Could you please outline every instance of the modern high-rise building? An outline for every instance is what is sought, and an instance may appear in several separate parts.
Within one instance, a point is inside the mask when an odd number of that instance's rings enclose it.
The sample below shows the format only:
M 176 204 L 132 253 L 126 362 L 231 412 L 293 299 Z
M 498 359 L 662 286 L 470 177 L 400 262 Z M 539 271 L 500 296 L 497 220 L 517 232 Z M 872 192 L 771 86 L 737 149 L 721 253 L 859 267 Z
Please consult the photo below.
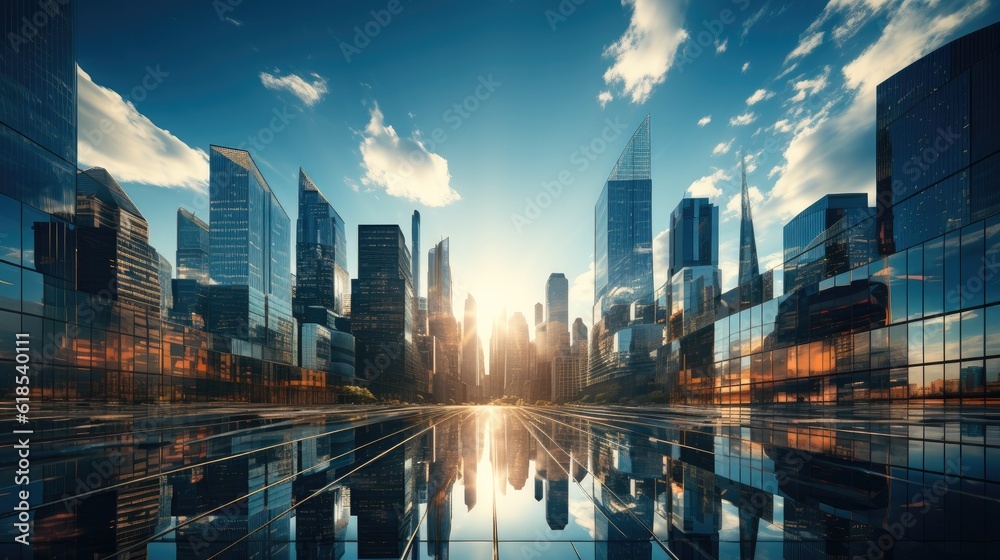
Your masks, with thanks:
M 161 317 L 165 318 L 169 316 L 170 311 L 173 306 L 173 299 L 171 283 L 172 283 L 173 269 L 171 263 L 160 253 L 156 252 L 158 267 L 158 275 L 160 286 L 160 305 Z
M 547 335 L 553 347 L 557 347 L 562 341 L 563 332 L 568 335 L 569 323 L 568 307 L 569 287 L 567 277 L 562 273 L 552 273 L 547 280 L 545 288 L 546 296 L 546 329 Z
M 193 279 L 204 283 L 208 283 L 210 276 L 209 246 L 210 248 L 209 228 L 208 224 L 187 210 L 179 208 L 177 212 L 177 240 L 176 257 L 177 279 Z
M 671 214 L 669 234 L 669 272 L 667 288 L 669 292 L 669 303 L 664 320 L 667 326 L 666 340 L 672 340 L 699 329 L 713 322 L 715 317 L 716 298 L 721 294 L 721 274 L 718 264 L 718 242 L 719 214 L 718 207 L 706 198 L 691 198 L 682 200 Z
M 614 305 L 629 305 L 636 301 L 647 305 L 652 302 L 653 290 L 651 173 L 650 160 L 650 119 L 648 115 L 630 139 L 604 185 L 595 208 L 595 323 L 603 318 Z
M 741 307 L 761 303 L 763 291 L 761 285 L 758 256 L 752 216 L 752 208 L 746 176 L 746 157 L 744 153 L 741 160 L 741 173 L 742 177 L 739 268 L 738 273 L 739 297 Z
M 530 342 L 528 325 L 523 313 L 515 312 L 508 321 L 506 343 L 506 376 L 507 384 L 504 394 L 510 396 L 527 397 L 530 389 L 531 379 L 531 372 L 529 366 L 529 354 Z
M 668 277 L 671 277 L 683 268 L 699 266 L 718 266 L 719 224 L 719 207 L 706 198 L 684 198 L 671 214 L 669 228 L 669 264 Z
M 210 271 L 211 281 L 207 326 L 209 331 L 229 336 L 235 341 L 244 341 L 250 346 L 234 343 L 232 352 L 285 363 L 295 363 L 295 332 L 291 298 L 291 222 L 248 151 L 212 145 L 210 151 Z
M 190 212 L 182 208 L 177 210 L 177 247 L 176 251 L 177 277 L 171 281 L 172 301 L 171 318 L 179 323 L 204 329 L 207 312 L 207 303 L 210 278 L 210 261 L 209 257 L 210 237 L 208 224 Z
M 413 347 L 413 292 L 410 255 L 403 232 L 397 225 L 360 225 L 358 229 L 358 278 L 352 281 L 352 304 L 351 327 L 357 342 L 357 376 L 368 381 L 372 391 L 379 395 L 414 400 L 416 393 L 416 360 Z
M 479 369 L 479 342 L 476 301 L 470 293 L 465 301 L 462 340 L 461 378 L 467 388 L 476 388 L 480 386 L 482 373 Z
M 0 87 L 0 199 L 0 285 L 5 286 L 4 299 L 20 303 L 14 311 L 41 316 L 45 302 L 58 292 L 75 290 L 76 286 L 76 242 L 74 226 L 77 192 L 77 79 L 75 23 L 76 2 L 64 2 L 50 15 L 37 2 L 26 0 L 5 1 L 0 15 L 10 31 L 5 37 L 12 39 L 5 48 Z M 19 321 L 16 332 L 27 332 L 35 340 L 43 340 L 42 319 Z M 25 22 L 30 22 L 40 14 L 46 17 L 46 25 L 33 25 L 31 38 L 16 43 Z M 13 343 L 0 353 L 13 360 Z
M 506 362 L 507 346 L 507 321 L 506 310 L 502 309 L 493 321 L 492 330 L 490 340 L 489 367 L 490 397 L 495 398 L 503 397 L 507 384 L 506 374 L 507 370 Z
M 655 338 L 652 328 L 662 328 L 652 323 L 653 289 L 651 172 L 650 159 L 650 118 L 648 114 L 630 139 L 604 185 L 595 208 L 595 296 L 593 314 L 594 325 L 589 365 L 588 386 L 604 385 L 603 390 L 628 394 L 644 391 L 653 371 L 646 367 L 650 350 L 645 343 Z
M 786 293 L 839 274 L 871 261 L 876 254 L 874 220 L 870 219 L 875 214 L 875 209 L 868 207 L 867 194 L 835 194 L 825 196 L 801 212 L 784 226 L 784 251 L 783 284 Z
M 331 310 L 338 315 L 343 315 L 343 295 L 349 288 L 350 279 L 347 268 L 347 246 L 345 222 L 321 192 L 304 170 L 300 168 L 299 173 L 297 234 L 296 243 L 296 295 L 293 307 L 296 318 L 301 321 L 306 307 L 320 307 Z
M 414 284 L 414 291 L 415 297 L 419 298 L 421 294 L 421 269 L 420 265 L 421 259 L 420 233 L 421 223 L 420 211 L 414 210 L 411 221 L 411 240 L 412 248 L 411 252 L 412 258 L 412 276 Z
M 146 219 L 114 178 L 104 168 L 93 168 L 77 173 L 77 238 L 79 252 L 87 257 L 79 260 L 78 286 L 81 291 L 97 295 L 110 294 L 111 299 L 130 305 L 159 312 L 161 305 L 161 288 L 159 276 L 159 256 L 149 244 L 149 231 Z
M 430 319 L 438 315 L 453 316 L 453 307 L 452 276 L 450 264 L 450 240 L 446 238 L 431 248 L 428 254 L 428 314 Z

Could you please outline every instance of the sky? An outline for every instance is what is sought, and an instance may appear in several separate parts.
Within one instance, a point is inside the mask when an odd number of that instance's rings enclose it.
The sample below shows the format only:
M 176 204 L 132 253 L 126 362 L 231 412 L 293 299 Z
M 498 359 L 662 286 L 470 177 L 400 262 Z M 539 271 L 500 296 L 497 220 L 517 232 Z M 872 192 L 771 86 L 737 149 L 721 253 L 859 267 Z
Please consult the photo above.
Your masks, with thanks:
M 721 207 L 720 256 L 724 289 L 734 287 L 738 264 L 740 153 L 745 153 L 762 270 L 780 266 L 782 225 L 826 193 L 866 192 L 874 205 L 875 163 L 875 91 L 879 82 L 946 42 L 999 20 L 1000 9 L 988 0 L 621 0 L 335 1 L 193 0 L 153 3 L 110 0 L 78 7 L 79 113 L 79 164 L 108 168 L 150 222 L 151 244 L 175 263 L 177 207 L 185 207 L 208 221 L 208 149 L 213 144 L 248 149 L 295 226 L 298 167 L 304 168 L 347 223 L 350 273 L 356 276 L 358 224 L 399 224 L 409 243 L 412 211 L 422 213 L 421 259 L 426 272 L 426 251 L 437 241 L 449 236 L 457 317 L 469 292 L 477 299 L 482 343 L 488 349 L 491 318 L 502 308 L 532 318 L 550 272 L 564 272 L 570 281 L 570 316 L 592 324 L 594 231 L 594 205 L 607 177 L 633 131 L 648 113 L 651 117 L 655 285 L 665 283 L 668 216 L 684 196 L 708 197 Z

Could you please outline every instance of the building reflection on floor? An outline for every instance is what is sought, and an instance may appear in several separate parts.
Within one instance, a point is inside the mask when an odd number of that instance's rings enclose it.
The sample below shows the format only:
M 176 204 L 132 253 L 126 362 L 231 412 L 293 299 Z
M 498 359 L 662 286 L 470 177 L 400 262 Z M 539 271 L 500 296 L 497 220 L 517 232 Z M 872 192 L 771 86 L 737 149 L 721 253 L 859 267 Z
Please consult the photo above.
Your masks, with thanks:
M 0 553 L 12 558 L 252 558 L 256 559 L 453 558 L 572 558 L 640 560 L 658 558 L 988 558 L 1000 537 L 990 526 L 1000 517 L 1000 418 L 987 410 L 944 408 L 869 407 L 765 412 L 751 410 L 435 407 L 334 410 L 275 410 L 182 408 L 121 410 L 114 414 L 52 413 L 32 442 L 33 496 L 40 496 L 33 511 L 33 545 L 2 544 Z M 9 488 L 1 491 L 3 543 L 13 543 L 14 498 Z M 12 480 L 16 465 L 4 461 L 2 480 Z

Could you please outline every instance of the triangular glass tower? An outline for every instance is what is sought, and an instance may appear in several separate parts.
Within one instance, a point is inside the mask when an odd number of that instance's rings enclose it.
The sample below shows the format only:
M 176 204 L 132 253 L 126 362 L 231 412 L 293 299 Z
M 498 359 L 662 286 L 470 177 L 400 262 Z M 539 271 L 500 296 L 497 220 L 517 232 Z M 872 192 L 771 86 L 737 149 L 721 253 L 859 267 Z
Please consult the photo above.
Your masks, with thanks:
M 740 230 L 740 255 L 738 279 L 740 288 L 740 300 L 743 305 L 752 305 L 760 302 L 760 274 L 750 200 L 746 176 L 745 154 L 743 154 L 741 163 L 742 171 L 742 189 L 741 193 L 742 211 Z

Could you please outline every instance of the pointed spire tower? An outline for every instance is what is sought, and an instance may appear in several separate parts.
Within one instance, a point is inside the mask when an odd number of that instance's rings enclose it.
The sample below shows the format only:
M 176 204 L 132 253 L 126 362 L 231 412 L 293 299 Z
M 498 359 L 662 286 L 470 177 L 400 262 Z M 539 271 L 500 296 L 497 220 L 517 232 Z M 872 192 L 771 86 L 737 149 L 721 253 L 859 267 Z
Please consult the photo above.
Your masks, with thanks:
M 738 281 L 741 287 L 758 281 L 760 275 L 756 242 L 751 210 L 751 205 L 746 175 L 745 153 L 741 153 L 742 181 L 742 190 L 741 194 L 742 204 L 742 212 L 740 230 L 740 253 Z M 747 299 L 741 297 L 741 301 Z

